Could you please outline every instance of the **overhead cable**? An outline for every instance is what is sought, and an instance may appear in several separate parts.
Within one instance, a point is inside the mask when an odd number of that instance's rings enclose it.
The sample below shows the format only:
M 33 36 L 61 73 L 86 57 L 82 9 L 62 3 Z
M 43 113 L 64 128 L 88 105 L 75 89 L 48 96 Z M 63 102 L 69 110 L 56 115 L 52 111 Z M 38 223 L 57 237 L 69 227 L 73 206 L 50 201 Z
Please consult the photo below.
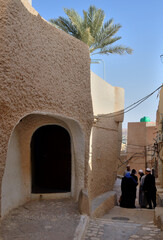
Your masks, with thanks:
M 110 117 L 115 117 L 126 113 L 137 107 L 139 105 L 150 97 L 163 86 L 162 84 L 161 86 L 160 86 L 155 90 L 151 93 L 139 100 L 130 105 L 122 110 L 115 112 L 103 115 L 104 114 L 99 115 L 101 114 L 97 115 L 98 118 L 99 116 L 104 118 L 107 117 L 107 118 Z

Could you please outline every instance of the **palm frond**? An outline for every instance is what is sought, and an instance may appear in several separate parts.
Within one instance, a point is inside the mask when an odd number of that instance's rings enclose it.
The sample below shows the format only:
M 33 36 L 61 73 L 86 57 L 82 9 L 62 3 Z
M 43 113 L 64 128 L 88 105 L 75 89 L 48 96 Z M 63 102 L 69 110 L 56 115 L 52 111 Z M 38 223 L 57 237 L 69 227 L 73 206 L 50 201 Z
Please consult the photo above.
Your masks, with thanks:
M 97 11 L 97 8 L 95 6 L 91 5 L 88 10 L 87 13 L 88 25 L 91 25 L 94 20 L 94 16 L 96 11 Z
M 116 54 L 123 55 L 127 53 L 130 54 L 132 54 L 133 50 L 131 48 L 125 47 L 120 45 L 120 46 L 109 47 L 105 47 L 100 49 L 99 52 L 96 52 L 91 55 L 99 54 L 103 54 L 107 55 L 112 54 Z
M 99 34 L 103 26 L 104 18 L 105 18 L 104 11 L 103 12 L 100 8 L 94 15 L 94 20 L 91 25 L 91 32 L 94 37 Z
M 59 19 L 50 19 L 49 22 L 54 25 L 58 28 L 72 35 L 73 36 L 74 36 L 78 35 L 78 31 L 76 27 L 72 24 L 70 20 L 62 17 L 57 18 Z
M 64 8 L 65 13 L 66 13 L 70 20 L 71 20 L 72 24 L 73 25 L 77 28 L 79 33 L 82 33 L 83 31 L 83 20 L 77 12 L 73 9 L 68 9 Z
M 122 26 L 119 24 L 115 24 L 113 25 L 112 23 L 112 25 L 106 28 L 102 28 L 102 32 L 106 32 L 108 36 L 112 36 L 116 34 Z
M 122 38 L 118 36 L 116 37 L 111 37 L 113 38 L 109 37 L 104 38 L 101 44 L 103 45 L 101 46 L 105 46 L 110 45 L 121 39 Z
M 113 25 L 114 20 L 112 19 L 110 19 L 110 20 L 104 23 L 104 29 L 109 28 Z
M 104 41 L 98 42 L 94 42 L 96 43 L 91 45 L 93 46 L 90 47 L 90 52 L 92 52 L 98 49 L 102 49 L 112 44 L 121 39 L 121 37 L 113 37 L 115 38 L 106 37 L 106 38 L 102 40 Z
M 90 29 L 91 28 L 87 28 L 83 34 L 82 35 L 82 39 L 81 40 L 86 43 L 89 47 L 94 43 L 94 39 L 91 34 Z
M 83 14 L 84 18 L 83 21 L 83 25 L 86 29 L 89 25 L 90 26 L 87 12 L 83 10 Z
M 89 47 L 91 55 L 98 54 L 119 54 L 121 55 L 126 53 L 131 54 L 133 50 L 130 48 L 122 46 L 113 46 L 115 42 L 116 42 L 122 38 L 116 35 L 119 30 L 122 26 L 119 24 L 115 24 L 112 18 L 108 21 L 104 23 L 105 15 L 103 9 L 97 8 L 93 5 L 88 8 L 88 12 L 83 10 L 83 18 L 73 9 L 69 9 L 65 8 L 64 10 L 68 18 L 59 17 L 58 19 L 50 19 L 51 24 L 54 24 L 57 28 L 61 29 L 66 32 L 79 39 L 86 43 Z

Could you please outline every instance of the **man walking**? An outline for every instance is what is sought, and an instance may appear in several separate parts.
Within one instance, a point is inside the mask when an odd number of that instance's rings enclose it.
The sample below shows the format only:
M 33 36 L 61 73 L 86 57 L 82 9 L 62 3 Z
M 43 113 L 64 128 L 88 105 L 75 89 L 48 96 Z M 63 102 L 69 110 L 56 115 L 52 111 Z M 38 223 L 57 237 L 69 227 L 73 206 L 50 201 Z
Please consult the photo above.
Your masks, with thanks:
M 146 171 L 146 176 L 144 180 L 143 191 L 144 189 L 145 194 L 149 207 L 149 209 L 152 209 L 152 202 L 153 204 L 154 209 L 156 206 L 156 193 L 155 178 L 151 173 L 151 169 L 149 168 L 147 168 Z

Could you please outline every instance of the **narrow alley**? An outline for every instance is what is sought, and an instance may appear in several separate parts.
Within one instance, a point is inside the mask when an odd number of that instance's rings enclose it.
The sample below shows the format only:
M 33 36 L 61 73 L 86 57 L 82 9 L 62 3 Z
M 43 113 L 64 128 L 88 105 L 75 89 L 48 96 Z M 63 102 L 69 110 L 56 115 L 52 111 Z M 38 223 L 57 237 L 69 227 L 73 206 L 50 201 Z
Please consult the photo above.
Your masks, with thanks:
M 105 215 L 101 218 L 93 219 L 90 220 L 89 223 L 85 236 L 84 240 L 122 240 L 120 239 L 127 240 L 134 240 L 139 239 L 139 240 L 143 239 L 156 240 L 163 239 L 163 232 L 162 232 L 155 226 L 153 221 L 154 215 L 154 210 L 135 208 L 137 209 L 132 209 L 120 208 L 119 206 L 115 206 L 109 213 Z
M 87 0 L 83 1 L 19 0 L 0 0 L 0 30 L 1 34 L 0 49 L 0 139 L 0 240 L 146 240 L 163 240 L 163 92 L 162 75 L 163 71 L 162 32 L 162 17 L 163 1 L 135 1 L 125 0 L 97 1 Z
M 142 239 L 156 240 L 163 239 L 163 233 L 154 223 L 154 219 L 155 209 L 150 209 L 140 208 L 138 201 L 138 195 L 139 197 L 138 188 L 137 189 L 137 197 L 135 202 L 136 208 L 131 209 L 127 208 L 121 208 L 120 206 L 116 206 L 113 208 L 106 214 L 100 218 L 92 219 L 89 222 L 85 235 L 85 240 L 122 240 L 120 239 L 127 240 L 137 240 L 135 239 L 144 240 Z M 121 181 L 118 177 L 114 186 L 114 190 L 115 190 L 117 195 L 117 199 L 119 199 L 121 192 Z

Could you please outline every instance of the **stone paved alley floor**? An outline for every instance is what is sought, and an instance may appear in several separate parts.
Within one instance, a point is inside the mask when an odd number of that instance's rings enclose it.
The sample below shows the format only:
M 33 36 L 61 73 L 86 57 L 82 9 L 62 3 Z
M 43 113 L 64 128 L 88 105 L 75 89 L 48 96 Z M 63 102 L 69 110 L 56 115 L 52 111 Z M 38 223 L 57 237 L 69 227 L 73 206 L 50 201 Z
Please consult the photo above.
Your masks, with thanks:
M 80 219 L 80 215 L 77 209 L 77 205 L 70 199 L 60 200 L 50 200 L 32 201 L 12 211 L 1 221 L 0 230 L 0 240 L 72 240 L 77 226 L 78 226 Z
M 32 201 L 12 211 L 1 221 L 0 228 L 0 240 L 73 240 L 76 229 L 80 222 L 81 217 L 77 209 L 77 205 L 70 199 L 50 200 Z M 134 240 L 138 239 L 141 240 L 145 239 L 154 240 L 163 240 L 163 234 L 153 223 L 154 210 L 142 209 L 138 208 L 134 209 L 127 209 L 116 206 L 107 214 L 100 218 L 94 219 L 90 219 L 84 240 Z M 77 238 L 77 240 L 81 240 L 81 238 Z
M 102 217 L 103 218 L 91 219 L 89 223 L 84 240 L 135 240 L 137 239 L 142 240 L 148 239 L 151 240 L 163 240 L 163 232 L 162 232 L 154 225 L 153 220 L 154 214 L 154 210 L 135 208 L 137 209 L 129 209 L 121 208 L 118 206 L 116 206 L 107 214 Z

